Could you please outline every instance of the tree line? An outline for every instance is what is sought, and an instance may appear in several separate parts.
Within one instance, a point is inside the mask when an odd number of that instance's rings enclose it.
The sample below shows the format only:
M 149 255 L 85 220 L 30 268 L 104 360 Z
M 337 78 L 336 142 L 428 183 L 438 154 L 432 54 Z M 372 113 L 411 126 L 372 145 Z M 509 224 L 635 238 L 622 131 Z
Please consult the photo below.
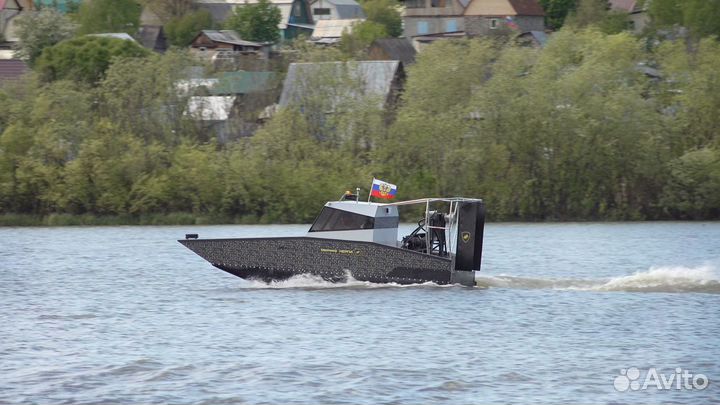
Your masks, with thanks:
M 14 216 L 88 218 L 90 222 L 112 217 L 127 223 L 263 222 L 310 222 L 325 201 L 337 198 L 344 190 L 367 189 L 373 176 L 398 184 L 400 199 L 458 195 L 485 198 L 491 220 L 586 220 L 717 219 L 720 215 L 720 71 L 720 45 L 715 39 L 654 41 L 624 33 L 608 34 L 593 26 L 586 28 L 565 27 L 552 36 L 545 49 L 523 47 L 501 39 L 471 39 L 435 42 L 418 55 L 416 63 L 406 68 L 407 79 L 397 107 L 385 108 L 376 95 L 362 93 L 357 78 L 321 72 L 300 101 L 275 114 L 254 136 L 222 145 L 186 114 L 189 95 L 177 92 L 175 85 L 197 61 L 181 50 L 160 55 L 135 52 L 118 43 L 108 47 L 119 52 L 90 82 L 83 74 L 36 74 L 24 82 L 0 88 L 0 193 L 0 209 L 9 224 Z M 72 54 L 79 44 L 69 44 L 65 50 L 39 56 L 39 63 Z M 337 53 L 333 49 L 306 53 L 309 60 L 327 60 Z M 338 103 L 323 96 L 328 91 L 341 95 Z

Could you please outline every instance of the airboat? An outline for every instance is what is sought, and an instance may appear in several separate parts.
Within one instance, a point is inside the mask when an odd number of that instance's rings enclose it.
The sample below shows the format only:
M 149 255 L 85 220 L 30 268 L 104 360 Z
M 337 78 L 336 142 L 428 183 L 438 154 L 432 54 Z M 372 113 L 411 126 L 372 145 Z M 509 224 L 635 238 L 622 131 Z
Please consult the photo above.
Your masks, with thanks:
M 356 280 L 377 283 L 415 284 L 424 283 L 475 285 L 475 273 L 481 266 L 485 210 L 483 200 L 459 197 L 441 198 L 425 198 L 407 201 L 386 203 L 358 201 L 357 195 L 348 192 L 337 201 L 327 201 L 305 236 L 214 239 L 200 239 L 197 234 L 187 234 L 179 242 L 217 268 L 243 279 L 255 279 L 267 282 L 283 280 L 299 275 L 308 274 L 333 282 L 342 282 L 351 277 Z M 410 233 L 398 239 L 401 209 L 418 214 L 417 227 Z

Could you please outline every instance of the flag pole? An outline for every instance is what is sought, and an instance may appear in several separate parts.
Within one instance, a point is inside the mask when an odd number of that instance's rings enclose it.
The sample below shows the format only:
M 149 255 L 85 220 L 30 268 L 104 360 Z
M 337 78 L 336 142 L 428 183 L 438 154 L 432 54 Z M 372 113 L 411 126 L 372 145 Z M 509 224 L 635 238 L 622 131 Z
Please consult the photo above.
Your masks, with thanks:
M 371 198 L 372 190 L 373 185 L 375 181 L 375 179 L 373 176 L 373 183 L 372 181 L 368 196 L 368 200 L 367 202 L 369 203 Z

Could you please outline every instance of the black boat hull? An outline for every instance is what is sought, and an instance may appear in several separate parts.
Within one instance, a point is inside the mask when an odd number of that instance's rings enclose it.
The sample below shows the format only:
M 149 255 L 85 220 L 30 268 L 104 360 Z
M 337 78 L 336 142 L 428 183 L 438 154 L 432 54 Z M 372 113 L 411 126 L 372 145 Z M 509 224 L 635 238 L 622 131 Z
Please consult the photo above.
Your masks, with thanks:
M 179 242 L 218 268 L 236 276 L 246 279 L 259 279 L 267 282 L 281 280 L 301 274 L 311 274 L 332 282 L 344 281 L 349 275 L 356 280 L 383 283 L 412 284 L 430 282 L 441 284 L 455 284 L 474 285 L 474 271 L 454 271 L 452 259 L 434 256 L 371 242 L 351 241 L 305 237 L 281 237 L 276 238 L 204 239 L 186 239 Z

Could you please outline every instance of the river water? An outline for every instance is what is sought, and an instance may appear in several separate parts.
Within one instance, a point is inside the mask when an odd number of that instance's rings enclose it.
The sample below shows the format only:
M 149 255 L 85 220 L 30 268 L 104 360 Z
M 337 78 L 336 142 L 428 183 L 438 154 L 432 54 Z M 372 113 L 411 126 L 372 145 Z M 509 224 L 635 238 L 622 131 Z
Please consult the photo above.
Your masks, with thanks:
M 293 236 L 303 234 L 307 226 L 239 226 L 0 228 L 0 403 L 64 404 L 69 403 L 183 404 L 262 403 L 392 404 L 561 403 L 720 403 L 720 223 L 574 223 L 566 224 L 487 224 L 483 268 L 477 288 L 432 285 L 390 286 L 351 281 L 336 285 L 303 276 L 271 285 L 245 281 L 215 269 L 175 241 L 189 231 L 207 237 Z

